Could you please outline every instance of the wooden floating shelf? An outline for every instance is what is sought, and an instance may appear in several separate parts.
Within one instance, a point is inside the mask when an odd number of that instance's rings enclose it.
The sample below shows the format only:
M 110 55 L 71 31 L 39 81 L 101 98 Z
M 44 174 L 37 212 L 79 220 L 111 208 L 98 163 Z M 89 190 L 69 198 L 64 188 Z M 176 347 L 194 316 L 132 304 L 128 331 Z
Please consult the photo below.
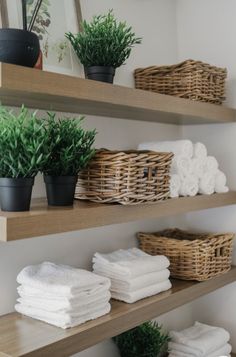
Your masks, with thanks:
M 177 280 L 173 280 L 173 288 L 168 291 L 152 297 L 145 299 L 133 304 L 127 304 L 113 300 L 111 313 L 98 319 L 68 330 L 63 330 L 36 320 L 22 316 L 16 313 L 10 314 L 0 317 L 0 357 L 6 355 L 10 357 L 49 357 L 53 356 L 62 357 L 68 357 L 102 341 L 117 335 L 138 325 L 148 320 L 159 316 L 180 306 L 226 285 L 236 281 L 236 267 L 232 267 L 231 271 L 223 275 L 201 283 Z
M 154 204 L 148 204 L 132 206 L 124 206 L 117 204 L 99 204 L 82 201 L 75 201 L 74 207 L 48 207 L 45 200 L 34 200 L 30 212 L 0 212 L 0 241 L 4 242 L 28 238 L 79 230 L 83 229 L 99 227 L 103 226 L 147 219 L 157 218 L 186 213 L 193 211 L 201 210 L 218 207 L 236 204 L 236 191 L 226 193 L 210 195 L 212 196 L 201 195 L 190 197 L 171 199 Z
M 78 78 L 9 64 L 0 63 L 0 100 L 2 104 L 14 106 L 20 106 L 24 104 L 29 107 L 33 108 L 102 116 L 136 120 L 158 122 L 170 124 L 190 124 L 221 123 L 236 122 L 236 110 L 228 107 L 193 101 L 189 100 L 145 91 Z

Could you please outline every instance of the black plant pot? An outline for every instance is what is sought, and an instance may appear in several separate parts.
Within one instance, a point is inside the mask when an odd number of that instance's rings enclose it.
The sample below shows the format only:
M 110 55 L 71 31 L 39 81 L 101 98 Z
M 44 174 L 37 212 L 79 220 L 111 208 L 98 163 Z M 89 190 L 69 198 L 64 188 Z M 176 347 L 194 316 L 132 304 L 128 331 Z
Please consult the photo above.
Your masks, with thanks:
M 25 30 L 15 29 L 0 29 L 0 62 L 2 62 L 24 66 L 29 67 L 34 67 L 39 57 L 40 50 L 40 46 L 38 36 L 31 32 Z
M 85 77 L 89 79 L 103 82 L 112 83 L 113 83 L 113 81 L 115 73 L 115 69 L 114 67 L 96 66 L 90 66 L 92 67 L 88 67 L 84 68 L 85 73 Z
M 4 211 L 29 211 L 30 207 L 31 198 L 32 192 L 32 188 L 34 184 L 34 178 L 0 178 L 0 193 L 1 209 Z
M 48 204 L 54 206 L 72 206 L 73 204 L 77 180 L 78 176 L 50 176 L 44 175 L 44 181 L 46 185 L 46 189 Z

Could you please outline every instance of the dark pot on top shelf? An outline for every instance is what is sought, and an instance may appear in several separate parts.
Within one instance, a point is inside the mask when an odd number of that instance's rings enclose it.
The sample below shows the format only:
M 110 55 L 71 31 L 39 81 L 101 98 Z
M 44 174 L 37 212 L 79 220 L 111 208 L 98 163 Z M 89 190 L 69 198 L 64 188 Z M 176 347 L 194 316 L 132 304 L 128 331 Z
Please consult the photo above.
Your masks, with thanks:
M 113 83 L 115 73 L 115 69 L 114 67 L 98 66 L 89 66 L 91 67 L 86 67 L 84 68 L 85 76 L 88 79 L 104 82 L 111 83 Z
M 34 33 L 24 30 L 9 28 L 11 29 L 0 29 L 0 62 L 3 62 L 18 65 L 29 67 L 34 67 L 39 57 L 40 51 L 40 46 L 38 36 Z
M 0 178 L 0 195 L 1 207 L 2 211 L 29 211 L 32 193 L 32 189 L 34 184 L 34 178 Z
M 46 189 L 48 204 L 54 206 L 72 206 L 73 204 L 75 192 L 76 185 L 78 177 L 76 176 L 52 176 L 44 175 L 44 181 L 46 185 Z

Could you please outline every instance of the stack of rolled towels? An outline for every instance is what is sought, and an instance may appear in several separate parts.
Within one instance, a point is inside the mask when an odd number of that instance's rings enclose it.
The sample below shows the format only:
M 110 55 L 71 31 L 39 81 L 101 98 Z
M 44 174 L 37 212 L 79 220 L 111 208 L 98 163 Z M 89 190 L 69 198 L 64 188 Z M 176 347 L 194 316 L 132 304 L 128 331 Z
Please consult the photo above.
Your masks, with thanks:
M 229 344 L 230 336 L 228 332 L 225 329 L 211 326 L 197 322 L 193 326 L 180 332 L 170 331 L 171 342 L 169 342 L 169 350 L 170 352 L 169 357 L 229 357 L 232 349 L 231 345 Z
M 171 289 L 171 283 L 169 279 L 170 273 L 168 269 L 170 262 L 165 256 L 152 256 L 144 252 L 137 248 L 132 248 L 127 250 L 118 250 L 108 254 L 95 253 L 93 260 L 93 269 L 96 274 L 109 278 L 111 281 L 111 296 L 115 299 L 129 303 L 133 303 L 139 300 L 162 292 Z
M 28 316 L 65 329 L 71 327 L 81 324 L 89 320 L 93 320 L 110 312 L 111 307 L 109 302 L 110 298 L 110 280 L 85 270 L 62 265 L 57 265 L 49 262 L 45 262 L 41 264 L 27 267 L 22 270 L 17 277 L 17 281 L 20 285 L 18 288 L 19 298 L 15 307 L 16 311 Z
M 203 194 L 210 195 L 215 192 L 222 193 L 228 192 L 229 190 L 226 184 L 226 176 L 219 168 L 219 164 L 215 157 L 211 156 L 208 156 L 206 146 L 202 143 L 199 142 L 194 144 L 189 140 L 179 140 L 175 141 L 171 141 L 151 142 L 143 143 L 138 146 L 138 150 L 148 150 L 160 152 L 173 152 L 174 156 L 171 167 L 170 177 L 171 175 L 170 186 L 170 197 L 189 196 L 194 196 L 198 194 Z

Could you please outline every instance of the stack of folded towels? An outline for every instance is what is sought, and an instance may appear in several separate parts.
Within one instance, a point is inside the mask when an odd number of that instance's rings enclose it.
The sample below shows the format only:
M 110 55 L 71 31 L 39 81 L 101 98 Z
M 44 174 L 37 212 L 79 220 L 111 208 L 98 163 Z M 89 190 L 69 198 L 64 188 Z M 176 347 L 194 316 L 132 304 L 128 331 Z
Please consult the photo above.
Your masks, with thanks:
M 140 150 L 149 150 L 163 152 L 174 152 L 174 157 L 172 163 L 171 170 L 170 191 L 170 195 L 172 198 L 182 196 L 194 196 L 199 193 L 209 195 L 215 192 L 220 193 L 228 192 L 228 188 L 226 184 L 226 175 L 219 169 L 219 165 L 215 157 L 211 156 L 208 156 L 206 146 L 202 143 L 199 142 L 194 144 L 189 140 L 179 140 L 175 141 L 148 142 L 140 144 L 138 148 Z
M 24 268 L 19 274 L 16 281 L 21 284 L 18 288 L 19 295 L 18 302 L 15 306 L 16 311 L 28 316 L 62 328 L 69 328 L 97 318 L 110 312 L 110 280 L 85 270 L 73 268 L 69 266 L 57 265 L 49 262 L 45 262 L 41 264 Z
M 170 273 L 168 269 L 170 262 L 165 256 L 151 256 L 136 248 L 125 250 L 118 250 L 108 254 L 95 253 L 93 260 L 93 269 L 95 273 L 111 279 L 111 296 L 116 299 L 129 303 L 133 303 L 139 300 L 162 292 L 171 289 L 171 284 L 169 279 Z
M 193 326 L 180 332 L 170 331 L 171 342 L 169 342 L 169 350 L 170 352 L 169 357 L 226 357 L 230 356 L 232 348 L 229 343 L 230 336 L 228 332 L 222 328 L 219 328 L 207 325 L 197 322 Z

